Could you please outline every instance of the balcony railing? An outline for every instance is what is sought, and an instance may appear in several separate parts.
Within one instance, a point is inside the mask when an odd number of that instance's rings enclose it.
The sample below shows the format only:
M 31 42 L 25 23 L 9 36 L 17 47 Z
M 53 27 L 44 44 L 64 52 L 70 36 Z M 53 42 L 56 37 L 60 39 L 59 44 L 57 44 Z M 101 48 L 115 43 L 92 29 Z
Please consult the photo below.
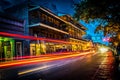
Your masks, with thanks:
M 30 25 L 38 23 L 42 23 L 50 26 L 64 31 L 67 31 L 64 25 L 60 26 L 62 25 L 58 25 L 54 23 L 50 22 L 46 20 L 42 20 L 38 18 L 33 18 L 35 19 L 30 19 L 29 22 Z

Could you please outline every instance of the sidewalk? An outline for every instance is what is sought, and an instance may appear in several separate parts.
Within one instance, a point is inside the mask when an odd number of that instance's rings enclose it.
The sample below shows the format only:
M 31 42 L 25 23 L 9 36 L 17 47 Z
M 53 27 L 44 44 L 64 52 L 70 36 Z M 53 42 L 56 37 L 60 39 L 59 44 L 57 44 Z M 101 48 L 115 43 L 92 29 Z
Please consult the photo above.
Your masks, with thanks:
M 92 80 L 118 80 L 116 77 L 116 70 L 115 59 L 113 55 L 112 56 L 112 52 L 108 52 L 108 54 L 106 54 L 106 57 L 100 65 L 94 76 Z

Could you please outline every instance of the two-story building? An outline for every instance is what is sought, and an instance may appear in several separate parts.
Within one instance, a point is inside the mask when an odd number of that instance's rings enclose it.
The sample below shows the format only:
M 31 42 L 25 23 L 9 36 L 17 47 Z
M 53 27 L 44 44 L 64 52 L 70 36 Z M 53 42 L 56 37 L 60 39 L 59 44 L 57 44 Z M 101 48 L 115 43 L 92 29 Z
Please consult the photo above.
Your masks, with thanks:
M 37 37 L 41 37 L 55 40 L 61 40 L 71 42 L 71 44 L 65 44 L 53 42 L 48 42 L 47 40 L 47 42 L 40 40 L 42 41 L 37 40 L 39 41 L 31 41 L 30 44 L 30 54 L 33 55 L 37 55 L 47 53 L 62 51 L 75 51 L 82 50 L 83 46 L 81 45 L 83 44 L 87 41 L 83 40 L 82 39 L 82 35 L 86 34 L 85 33 L 86 28 L 73 19 L 71 16 L 67 15 L 61 17 L 56 15 L 56 14 L 53 13 L 49 10 L 45 8 L 41 7 L 34 7 L 29 9 L 29 29 L 30 35 Z
M 30 35 L 37 37 L 50 38 L 48 39 L 59 40 L 65 41 L 68 37 L 68 33 L 69 34 L 66 30 L 67 26 L 64 24 L 66 24 L 64 20 L 60 18 L 49 10 L 42 7 L 33 7 L 35 8 L 30 8 L 29 11 L 29 29 Z M 64 48 L 64 46 L 61 42 L 61 45 L 60 43 L 40 41 L 31 41 L 30 44 L 30 49 L 31 55 L 38 55 L 44 53 L 42 54 L 47 53 L 55 52 L 59 51 L 59 50 Z

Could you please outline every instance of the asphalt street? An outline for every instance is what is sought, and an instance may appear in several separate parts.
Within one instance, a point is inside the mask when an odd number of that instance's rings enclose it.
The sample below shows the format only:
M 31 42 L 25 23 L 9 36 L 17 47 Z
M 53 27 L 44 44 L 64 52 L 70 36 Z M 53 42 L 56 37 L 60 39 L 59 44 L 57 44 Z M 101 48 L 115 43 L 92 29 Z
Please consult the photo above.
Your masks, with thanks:
M 15 66 L 6 68 L 2 68 L 0 71 L 0 80 L 118 80 L 120 79 L 116 79 L 115 75 L 114 58 L 111 52 L 108 52 L 104 53 L 100 53 L 85 55 L 74 57 L 67 58 L 51 61 L 36 63 L 27 64 L 23 65 Z

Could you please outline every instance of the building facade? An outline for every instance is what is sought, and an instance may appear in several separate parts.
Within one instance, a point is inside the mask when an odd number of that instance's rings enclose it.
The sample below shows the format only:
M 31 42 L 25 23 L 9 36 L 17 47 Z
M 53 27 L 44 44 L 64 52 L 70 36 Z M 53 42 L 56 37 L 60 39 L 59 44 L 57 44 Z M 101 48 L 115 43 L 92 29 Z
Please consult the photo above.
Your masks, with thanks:
M 53 42 L 38 41 L 31 41 L 30 44 L 30 54 L 33 55 L 38 55 L 48 53 L 58 52 L 69 51 L 79 51 L 84 49 L 84 46 L 83 45 L 87 44 L 87 41 L 83 40 L 82 39 L 82 35 L 86 34 L 85 33 L 86 28 L 78 23 L 77 20 L 75 23 L 75 21 L 72 17 L 68 15 L 62 16 L 58 16 L 53 13 L 49 10 L 45 8 L 41 7 L 34 7 L 29 9 L 29 31 L 31 36 L 40 37 L 56 40 L 60 40 L 64 41 L 71 42 L 71 44 L 65 44 Z
M 23 44 L 24 40 L 22 39 L 16 38 L 11 36 L 13 35 L 10 36 L 4 35 L 1 34 L 8 34 L 10 33 L 15 34 L 19 34 L 23 35 L 24 33 L 24 29 L 23 24 L 24 26 L 24 20 L 19 20 L 13 17 L 0 13 L 0 59 L 8 60 L 13 59 L 13 57 L 23 56 L 23 51 L 24 53 L 23 48 L 24 45 Z
M 64 41 L 66 40 L 68 36 L 68 31 L 67 33 L 66 28 L 65 24 L 67 24 L 60 18 L 48 10 L 44 8 L 40 7 L 37 7 L 29 9 L 29 29 L 30 35 L 37 37 L 47 38 L 55 40 L 60 40 Z M 55 52 L 59 51 L 59 50 L 64 48 L 64 46 L 61 42 L 61 45 L 60 43 L 40 41 L 31 41 L 30 44 L 30 51 L 32 56 L 35 52 L 35 55 L 43 54 L 48 53 Z
M 14 14 L 18 14 L 19 13 L 14 13 L 14 10 L 10 9 L 6 11 L 12 13 L 9 15 L 14 15 L 14 17 L 7 16 L 2 14 L 0 16 L 0 21 L 1 25 L 0 30 L 1 34 L 3 33 L 1 32 L 16 34 L 33 36 L 37 38 L 42 38 L 49 39 L 47 40 L 37 40 L 23 39 L 19 37 L 9 36 L 5 35 L 0 35 L 0 57 L 1 59 L 5 58 L 6 59 L 11 59 L 14 57 L 18 57 L 28 55 L 35 56 L 43 54 L 64 52 L 69 51 L 79 51 L 87 49 L 88 46 L 83 46 L 85 45 L 89 42 L 87 41 L 82 39 L 82 37 L 85 33 L 86 28 L 73 19 L 71 16 L 67 15 L 62 16 L 58 16 L 50 11 L 51 10 L 41 7 L 29 7 L 29 9 L 26 9 L 26 3 L 24 7 L 23 5 L 23 8 L 18 7 L 21 12 L 19 15 L 18 20 L 17 17 L 16 19 Z M 60 41 L 70 42 L 71 43 L 60 43 Z M 22 14 L 22 13 L 27 10 L 28 10 L 27 14 Z M 21 16 L 24 15 L 21 19 L 20 15 Z M 49 40 L 50 38 L 52 41 Z M 25 10 L 24 8 L 25 6 Z M 58 39 L 59 41 L 57 41 Z
M 89 41 L 85 40 L 82 39 L 82 37 L 85 33 L 86 28 L 73 19 L 70 15 L 58 16 L 48 9 L 38 6 L 39 7 L 31 6 L 30 6 L 27 0 L 23 1 L 20 1 L 20 3 L 18 2 L 20 4 L 17 4 L 6 6 L 0 10 L 1 13 L 0 14 L 0 59 L 4 59 L 5 58 L 7 60 L 13 59 L 13 57 L 19 57 L 28 55 L 35 56 L 43 54 L 54 53 L 64 52 L 69 51 L 76 51 L 87 50 L 90 45 L 89 46 Z M 29 37 L 31 36 L 37 38 L 43 38 L 40 40 L 32 40 L 29 38 L 25 38 L 25 37 Z M 9 15 L 2 14 L 3 13 L 9 13 Z M 19 34 L 20 36 L 18 37 L 14 35 Z M 22 36 L 24 37 L 20 37 L 21 36 Z M 46 40 L 43 39 L 45 38 Z M 8 35 L 9 33 L 9 37 Z
M 81 39 L 83 38 L 81 37 L 86 34 L 85 29 L 86 31 L 86 28 L 75 20 L 69 15 L 63 15 L 65 16 L 60 16 L 62 19 L 68 22 L 67 27 L 67 31 L 69 34 L 68 42 L 69 40 L 69 42 L 73 42 L 76 43 L 72 45 L 72 51 L 77 51 L 86 50 L 89 48 L 87 47 L 91 45 L 86 45 L 90 42 L 86 40 Z

